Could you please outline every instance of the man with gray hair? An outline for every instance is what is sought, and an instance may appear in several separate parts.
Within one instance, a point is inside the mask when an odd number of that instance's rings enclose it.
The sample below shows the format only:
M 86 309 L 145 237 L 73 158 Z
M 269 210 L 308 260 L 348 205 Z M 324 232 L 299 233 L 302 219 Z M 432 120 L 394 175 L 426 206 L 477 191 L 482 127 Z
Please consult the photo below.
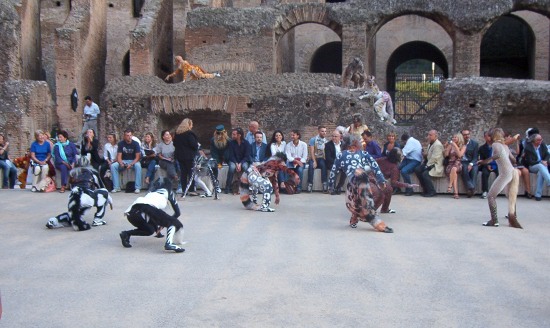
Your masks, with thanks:
M 550 155 L 547 147 L 541 135 L 537 133 L 531 137 L 532 142 L 526 142 L 524 153 L 525 151 L 524 163 L 528 168 L 530 173 L 537 173 L 537 185 L 535 195 L 535 200 L 539 201 L 541 200 L 544 184 L 550 187 L 550 174 L 548 170 L 548 162 L 550 159 Z
M 429 143 L 424 162 L 414 170 L 423 190 L 423 197 L 432 197 L 436 196 L 436 191 L 431 178 L 434 177 L 442 177 L 445 175 L 443 162 L 444 158 L 444 148 L 442 144 L 438 139 L 438 131 L 434 130 L 430 130 L 427 136 L 427 140 Z
M 256 132 L 260 131 L 262 134 L 262 142 L 266 144 L 267 144 L 265 133 L 261 132 L 259 129 L 259 123 L 256 121 L 251 121 L 249 124 L 249 130 L 245 136 L 244 140 L 247 140 L 250 145 L 254 144 L 255 142 L 255 136 Z

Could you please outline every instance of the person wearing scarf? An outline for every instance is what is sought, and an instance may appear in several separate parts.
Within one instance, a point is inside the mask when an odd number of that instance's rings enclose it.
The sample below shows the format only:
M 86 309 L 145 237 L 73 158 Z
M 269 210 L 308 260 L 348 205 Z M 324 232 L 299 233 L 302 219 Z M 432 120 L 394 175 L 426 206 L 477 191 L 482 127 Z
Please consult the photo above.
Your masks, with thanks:
M 55 166 L 61 173 L 61 182 L 62 186 L 59 192 L 63 193 L 68 186 L 68 178 L 70 170 L 73 168 L 76 161 L 77 150 L 75 144 L 68 140 L 68 133 L 63 130 L 59 131 L 57 136 L 58 142 L 55 144 L 54 149 Z

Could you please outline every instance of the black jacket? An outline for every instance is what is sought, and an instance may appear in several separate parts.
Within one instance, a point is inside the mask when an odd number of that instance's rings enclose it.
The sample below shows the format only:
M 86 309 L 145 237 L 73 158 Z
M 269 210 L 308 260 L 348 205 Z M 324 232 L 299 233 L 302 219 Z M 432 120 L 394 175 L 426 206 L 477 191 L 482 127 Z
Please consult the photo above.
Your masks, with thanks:
M 173 142 L 175 149 L 175 156 L 178 161 L 193 161 L 198 152 L 199 147 L 198 144 L 198 139 L 194 132 L 190 130 L 183 133 L 175 135 Z
M 524 155 L 523 164 L 527 167 L 529 167 L 535 165 L 539 163 L 538 157 L 535 149 L 532 143 L 530 142 L 526 144 L 524 151 L 525 157 Z M 548 161 L 550 157 L 547 146 L 543 141 L 540 146 L 539 148 L 541 159 L 542 160 Z

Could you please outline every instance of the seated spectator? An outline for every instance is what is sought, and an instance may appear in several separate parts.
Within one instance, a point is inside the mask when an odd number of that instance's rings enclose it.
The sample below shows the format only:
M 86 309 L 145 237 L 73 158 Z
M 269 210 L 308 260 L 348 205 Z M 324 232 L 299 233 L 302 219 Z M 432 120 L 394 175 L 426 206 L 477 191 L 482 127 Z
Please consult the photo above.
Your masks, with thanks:
M 382 156 L 388 156 L 390 151 L 394 148 L 402 148 L 400 144 L 396 141 L 396 134 L 393 132 L 388 133 L 386 137 L 388 142 L 384 143 L 382 151 Z
M 156 171 L 157 160 L 156 159 L 157 155 L 155 152 L 156 143 L 154 135 L 150 132 L 146 132 L 144 136 L 143 141 L 141 144 L 142 153 L 141 164 L 142 168 L 147 168 L 145 182 L 148 186 L 154 179 Z
M 435 130 L 429 130 L 427 138 L 429 144 L 424 162 L 415 169 L 415 173 L 423 190 L 423 197 L 433 197 L 437 195 L 435 188 L 433 184 L 432 177 L 441 177 L 445 176 L 443 163 L 444 159 L 444 147 L 438 139 L 439 133 Z
M 222 167 L 223 163 L 227 164 L 228 160 L 228 148 L 229 138 L 226 131 L 224 125 L 218 125 L 215 130 L 213 136 L 210 141 L 210 150 L 211 158 L 215 160 L 218 165 L 212 168 L 214 174 L 217 179 L 218 177 L 218 169 Z
M 124 136 L 122 141 L 118 143 L 116 161 L 112 163 L 111 168 L 113 184 L 113 193 L 120 192 L 120 179 L 119 172 L 128 169 L 133 169 L 135 172 L 135 194 L 139 193 L 141 188 L 141 170 L 142 170 L 140 162 L 141 156 L 141 150 L 138 142 L 132 139 L 133 135 L 133 131 L 127 128 L 124 132 Z
M 275 130 L 269 143 L 266 152 L 266 157 L 271 160 L 278 152 L 285 153 L 286 142 L 284 140 L 284 133 L 280 130 Z M 277 178 L 276 180 L 279 185 L 277 187 L 282 191 L 286 192 L 285 182 L 287 179 L 286 173 L 282 170 L 277 171 Z M 270 181 L 275 181 L 274 179 Z M 277 186 L 273 186 L 274 188 Z
M 302 134 L 297 130 L 291 130 L 291 137 L 292 141 L 286 144 L 285 151 L 288 161 L 287 166 L 295 171 L 298 175 L 302 182 L 303 176 L 303 170 L 307 159 L 308 153 L 307 144 L 300 140 Z M 296 185 L 296 193 L 300 193 L 302 190 L 301 182 L 297 187 Z
M 531 173 L 537 173 L 537 183 L 535 195 L 535 200 L 540 201 L 542 196 L 544 185 L 550 186 L 550 174 L 548 168 L 548 162 L 550 159 L 550 154 L 546 145 L 543 141 L 541 134 L 534 134 L 531 141 L 525 145 L 525 152 L 524 163 L 528 168 Z
M 308 181 L 307 190 L 311 193 L 313 189 L 313 185 L 314 173 L 315 169 L 321 169 L 321 176 L 323 192 L 326 193 L 328 192 L 327 166 L 325 160 L 325 145 L 328 141 L 326 138 L 326 127 L 322 126 L 318 126 L 318 135 L 310 139 L 309 144 L 309 158 Z
M 103 162 L 99 169 L 101 178 L 104 178 L 107 170 L 111 170 L 110 169 L 111 164 L 116 161 L 117 155 L 118 145 L 116 134 L 110 132 L 107 136 L 107 143 L 103 147 Z
M 155 149 L 155 152 L 158 158 L 159 165 L 161 169 L 166 170 L 167 176 L 174 181 L 172 185 L 177 186 L 178 182 L 178 176 L 176 168 L 176 163 L 174 154 L 175 152 L 175 148 L 173 144 L 171 132 L 165 129 L 161 134 L 162 141 L 158 143 Z
M 268 148 L 266 143 L 262 141 L 263 136 L 264 136 L 262 132 L 258 131 L 255 134 L 255 141 L 251 146 L 250 152 L 251 154 L 251 158 L 253 165 L 258 165 L 264 162 L 268 159 L 266 155 L 267 148 Z
M 246 171 L 249 167 L 251 162 L 250 152 L 251 146 L 248 141 L 244 140 L 244 131 L 240 128 L 233 128 L 231 136 L 232 139 L 229 143 L 229 151 L 228 153 L 229 157 L 228 161 L 229 166 L 226 183 L 225 190 L 225 194 L 229 193 L 231 189 L 231 186 L 235 172 L 241 173 Z
M 444 156 L 448 158 L 448 162 L 445 168 L 445 173 L 449 179 L 449 184 L 447 189 L 447 193 L 454 191 L 454 198 L 457 199 L 459 198 L 458 189 L 458 175 L 461 174 L 463 169 L 462 164 L 462 159 L 466 151 L 466 147 L 464 144 L 464 140 L 461 134 L 456 134 L 452 137 L 451 141 L 446 144 L 445 149 Z
M 391 201 L 393 190 L 393 188 L 411 188 L 416 187 L 419 185 L 403 183 L 399 181 L 400 176 L 399 165 L 402 160 L 402 153 L 401 149 L 394 146 L 387 156 L 376 159 L 376 161 L 384 177 L 391 183 L 391 187 L 387 185 L 384 190 L 377 188 L 373 188 L 374 200 L 375 205 L 374 206 L 376 210 L 382 205 L 380 212 L 383 213 L 396 213 L 396 211 L 389 208 Z M 377 186 L 375 182 L 371 185 Z M 371 173 L 371 181 L 373 177 Z
M 338 130 L 334 130 L 332 134 L 331 140 L 325 144 L 325 158 L 327 170 L 332 170 L 332 167 L 335 161 L 345 148 L 343 142 L 341 141 L 342 135 Z M 346 179 L 345 173 L 339 170 L 336 174 L 335 181 L 338 180 L 335 188 L 331 191 L 331 195 L 339 195 L 341 192 Z
M 70 171 L 73 169 L 76 162 L 77 150 L 75 144 L 71 142 L 68 138 L 68 133 L 63 130 L 58 132 L 57 138 L 58 142 L 55 144 L 54 149 L 55 166 L 61 173 L 61 187 L 59 191 L 60 193 L 64 193 L 66 189 L 70 189 L 69 183 L 68 179 Z
M 507 132 L 505 135 L 504 144 L 508 146 L 511 155 L 516 160 L 512 164 L 519 172 L 520 177 L 522 177 L 524 183 L 525 195 L 527 198 L 531 199 L 534 197 L 531 193 L 530 178 L 529 170 L 523 164 L 523 159 L 521 158 L 520 137 L 519 133 L 514 136 Z
M 94 129 L 88 129 L 85 134 L 80 148 L 82 156 L 86 156 L 90 154 L 89 156 L 90 162 L 94 169 L 98 170 L 103 161 L 99 155 L 99 140 L 96 138 Z
M 470 130 L 466 129 L 460 131 L 463 137 L 466 150 L 461 160 L 462 166 L 462 176 L 463 182 L 467 190 L 467 197 L 470 198 L 474 195 L 477 182 L 478 164 L 477 165 L 479 154 L 479 147 L 478 143 L 474 140 L 470 138 Z
M 362 115 L 359 113 L 354 113 L 352 117 L 352 121 L 353 123 L 345 130 L 348 134 L 356 136 L 360 141 L 362 139 L 361 135 L 365 130 L 369 130 L 368 126 L 362 123 Z
M 477 164 L 482 173 L 482 193 L 481 198 L 486 199 L 489 189 L 489 185 L 488 181 L 491 172 L 494 172 L 498 177 L 499 173 L 498 168 L 496 162 L 491 159 L 492 155 L 492 141 L 490 133 L 487 130 L 484 134 L 485 143 L 479 149 L 479 160 Z
M 404 158 L 399 167 L 402 176 L 405 183 L 409 185 L 412 183 L 410 176 L 421 163 L 423 159 L 422 154 L 422 146 L 418 140 L 413 137 L 409 136 L 409 133 L 404 133 L 401 137 L 402 144 L 404 147 L 402 151 Z M 410 196 L 414 193 L 412 188 L 406 188 L 405 196 Z
M 364 144 L 365 142 L 365 146 L 364 150 L 368 152 L 372 157 L 376 159 L 382 157 L 382 151 L 380 147 L 377 142 L 373 139 L 373 135 L 370 131 L 366 130 L 361 134 Z
M 33 178 L 31 192 L 44 191 L 47 185 L 47 180 L 49 169 L 48 163 L 51 157 L 52 149 L 49 141 L 47 141 L 45 133 L 41 130 L 35 130 L 35 141 L 31 145 L 30 149 L 31 163 L 31 173 L 33 174 Z
M 15 183 L 17 176 L 17 169 L 10 159 L 9 155 L 8 146 L 9 148 L 9 143 L 5 138 L 3 134 L 0 134 L 0 167 L 3 171 L 3 182 L 2 189 L 14 189 Z

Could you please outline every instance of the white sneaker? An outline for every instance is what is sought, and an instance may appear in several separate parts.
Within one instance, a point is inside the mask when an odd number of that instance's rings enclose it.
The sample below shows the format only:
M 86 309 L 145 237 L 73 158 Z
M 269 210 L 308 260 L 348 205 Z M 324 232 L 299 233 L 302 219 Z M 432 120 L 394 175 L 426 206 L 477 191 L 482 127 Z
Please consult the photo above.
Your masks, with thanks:
M 107 223 L 107 222 L 101 219 L 94 219 L 92 225 L 93 226 L 97 226 L 106 225 Z
M 121 191 L 122 190 L 116 188 L 112 190 L 111 193 L 117 193 Z
M 141 193 L 140 192 L 140 189 L 135 189 L 134 193 L 137 194 Z
M 487 192 L 483 192 L 481 196 L 482 199 L 486 199 L 487 197 Z

